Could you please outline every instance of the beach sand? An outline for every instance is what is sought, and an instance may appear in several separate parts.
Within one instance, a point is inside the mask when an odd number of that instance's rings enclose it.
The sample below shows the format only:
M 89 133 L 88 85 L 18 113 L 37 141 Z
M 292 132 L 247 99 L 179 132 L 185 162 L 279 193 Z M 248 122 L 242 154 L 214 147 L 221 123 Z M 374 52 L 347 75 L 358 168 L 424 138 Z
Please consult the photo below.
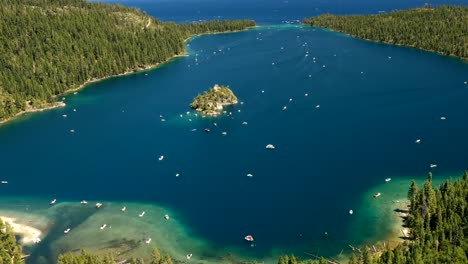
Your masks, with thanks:
M 25 244 L 32 244 L 36 242 L 41 237 L 42 233 L 42 231 L 34 227 L 19 223 L 17 223 L 15 218 L 0 216 L 2 220 L 10 225 L 15 233 L 21 236 L 21 238 L 20 243 Z

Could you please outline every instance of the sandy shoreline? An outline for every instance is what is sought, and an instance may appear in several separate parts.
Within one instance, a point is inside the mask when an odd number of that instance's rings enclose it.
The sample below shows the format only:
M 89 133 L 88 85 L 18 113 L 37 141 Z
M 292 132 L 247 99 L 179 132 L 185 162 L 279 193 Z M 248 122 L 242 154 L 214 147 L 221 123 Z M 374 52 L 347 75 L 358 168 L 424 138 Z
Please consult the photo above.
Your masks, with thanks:
M 41 112 L 43 111 L 66 106 L 65 102 L 59 101 L 57 102 L 52 103 L 40 108 L 33 108 L 22 111 L 16 114 L 12 117 L 6 119 L 0 120 L 0 125 L 7 122 L 12 120 L 15 118 L 28 113 Z
M 42 234 L 42 231 L 34 227 L 18 223 L 17 223 L 15 218 L 0 216 L 0 219 L 9 224 L 12 228 L 15 233 L 21 236 L 21 238 L 20 242 L 23 244 L 31 244 L 39 242 Z

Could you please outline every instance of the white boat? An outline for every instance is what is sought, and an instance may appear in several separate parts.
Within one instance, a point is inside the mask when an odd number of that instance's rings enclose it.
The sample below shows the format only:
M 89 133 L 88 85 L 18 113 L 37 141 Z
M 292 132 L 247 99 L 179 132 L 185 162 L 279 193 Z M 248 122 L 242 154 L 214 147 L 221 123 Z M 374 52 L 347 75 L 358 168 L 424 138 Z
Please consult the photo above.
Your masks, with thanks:
M 76 109 L 73 109 L 73 112 L 76 112 Z
M 222 132 L 222 135 L 227 135 L 227 132 Z
M 266 145 L 266 149 L 271 149 L 271 150 L 275 149 L 275 146 L 271 144 L 267 144 L 269 145 Z
M 161 122 L 165 122 L 167 120 L 163 118 L 162 117 Z
M 308 95 L 308 93 L 305 93 L 306 98 Z
M 123 212 L 127 211 L 126 210 L 126 206 L 125 206 L 120 210 Z
M 8 181 L 2 180 L 4 181 L 1 181 L 2 184 L 8 184 Z
M 61 115 L 65 118 L 68 116 L 65 114 Z
M 105 224 L 103 224 L 100 228 L 101 230 L 105 229 L 107 225 Z
M 144 242 L 147 244 L 149 244 L 151 242 L 151 238 L 149 238 Z
M 98 208 L 99 208 L 104 204 L 100 203 L 96 203 L 95 207 Z
M 160 161 L 162 161 L 164 158 L 164 156 L 162 155 L 157 159 Z
M 165 214 L 164 217 L 167 221 L 168 220 L 170 219 L 170 216 L 167 214 Z
M 253 174 L 249 173 L 248 172 L 247 177 L 253 177 Z
M 247 125 L 248 124 L 245 120 L 242 124 L 243 125 Z
M 292 102 L 294 100 L 291 98 L 289 98 L 289 102 Z
M 447 117 L 443 116 L 439 118 L 442 120 L 446 120 L 446 118 Z
M 67 234 L 69 233 L 71 229 L 70 228 L 66 228 L 68 229 L 64 230 L 64 233 Z
M 144 211 L 140 213 L 139 216 L 139 217 L 143 217 L 145 215 L 145 211 Z
M 421 143 L 421 139 L 416 139 L 415 142 L 417 144 Z
M 180 114 L 180 117 L 183 118 L 183 114 Z
M 391 180 L 391 178 L 387 178 L 386 177 L 385 182 L 390 182 Z
M 282 108 L 283 111 L 287 109 L 287 106 L 283 106 L 283 110 Z
M 89 203 L 85 200 L 82 200 L 80 203 L 83 205 L 85 205 Z
M 190 260 L 192 257 L 192 253 L 186 255 L 187 260 Z
M 71 129 L 70 132 L 73 133 L 76 131 L 73 129 Z
M 75 95 L 79 93 L 77 92 L 72 93 Z
M 266 91 L 262 90 L 261 93 L 264 93 Z
M 381 193 L 379 192 L 375 194 L 372 196 L 375 198 L 377 198 L 381 196 Z
M 50 203 L 50 205 L 52 205 L 56 204 L 57 200 L 58 199 L 53 199 Z
M 352 215 L 353 214 L 353 210 L 349 210 L 349 214 Z
M 33 239 L 33 242 L 36 244 L 42 241 L 41 240 L 39 237 L 37 237 Z
M 316 105 L 315 108 L 318 108 L 316 109 L 320 108 L 320 105 Z
M 245 240 L 251 242 L 255 241 L 254 240 L 253 236 L 252 235 L 248 235 L 244 237 Z
M 437 164 L 430 164 L 430 168 L 436 168 L 437 166 Z

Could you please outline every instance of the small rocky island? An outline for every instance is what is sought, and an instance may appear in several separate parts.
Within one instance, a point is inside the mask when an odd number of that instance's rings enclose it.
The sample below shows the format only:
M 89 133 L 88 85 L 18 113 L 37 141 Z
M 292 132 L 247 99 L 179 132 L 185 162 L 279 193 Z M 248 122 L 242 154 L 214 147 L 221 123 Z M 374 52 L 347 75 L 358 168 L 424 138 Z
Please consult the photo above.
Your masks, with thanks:
M 215 116 L 220 113 L 224 106 L 229 105 L 237 104 L 238 100 L 232 91 L 226 86 L 220 86 L 216 84 L 213 88 L 211 88 L 203 94 L 200 94 L 194 98 L 193 102 L 189 106 L 197 111 L 204 113 L 203 115 Z

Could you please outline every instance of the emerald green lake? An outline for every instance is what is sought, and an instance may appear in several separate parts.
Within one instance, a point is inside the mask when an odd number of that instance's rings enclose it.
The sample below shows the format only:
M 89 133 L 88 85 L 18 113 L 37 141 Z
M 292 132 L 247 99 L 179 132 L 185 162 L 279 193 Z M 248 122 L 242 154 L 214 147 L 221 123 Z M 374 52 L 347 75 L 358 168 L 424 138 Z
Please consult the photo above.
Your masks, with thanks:
M 245 32 L 197 37 L 188 42 L 189 55 L 174 60 L 156 69 L 94 83 L 79 92 L 65 96 L 66 107 L 24 116 L 0 126 L 1 179 L 9 182 L 0 186 L 0 215 L 10 215 L 25 219 L 32 225 L 37 221 L 49 232 L 40 244 L 26 248 L 31 252 L 30 263 L 50 263 L 61 252 L 83 248 L 98 250 L 108 247 L 132 249 L 127 254 L 147 254 L 153 245 L 181 259 L 192 252 L 194 262 L 221 263 L 233 258 L 265 260 L 269 263 L 281 253 L 293 253 L 306 257 L 305 252 L 327 256 L 350 253 L 349 245 L 361 245 L 387 238 L 394 229 L 396 201 L 403 201 L 407 187 L 412 179 L 423 179 L 430 170 L 437 179 L 460 176 L 468 166 L 467 148 L 468 80 L 468 64 L 456 59 L 418 50 L 368 42 L 326 30 L 295 25 L 265 25 Z M 226 108 L 228 114 L 215 118 L 196 116 L 188 106 L 192 98 L 215 84 L 229 85 L 242 103 Z M 249 233 L 255 237 L 254 247 L 243 239 Z M 376 192 L 382 192 L 382 200 L 371 197 Z M 96 211 L 94 202 L 103 202 L 104 206 Z M 271 152 L 264 148 L 269 143 L 277 148 Z M 58 201 L 54 207 L 48 204 L 55 197 Z M 84 199 L 90 203 L 86 207 L 78 203 Z M 112 228 L 99 230 L 103 223 Z M 164 213 L 171 216 L 170 221 L 164 220 Z M 69 235 L 62 232 L 67 228 L 72 228 Z M 152 237 L 150 246 L 143 242 Z M 384 178 L 393 178 L 386 184 Z M 138 216 L 144 210 L 145 217 Z

